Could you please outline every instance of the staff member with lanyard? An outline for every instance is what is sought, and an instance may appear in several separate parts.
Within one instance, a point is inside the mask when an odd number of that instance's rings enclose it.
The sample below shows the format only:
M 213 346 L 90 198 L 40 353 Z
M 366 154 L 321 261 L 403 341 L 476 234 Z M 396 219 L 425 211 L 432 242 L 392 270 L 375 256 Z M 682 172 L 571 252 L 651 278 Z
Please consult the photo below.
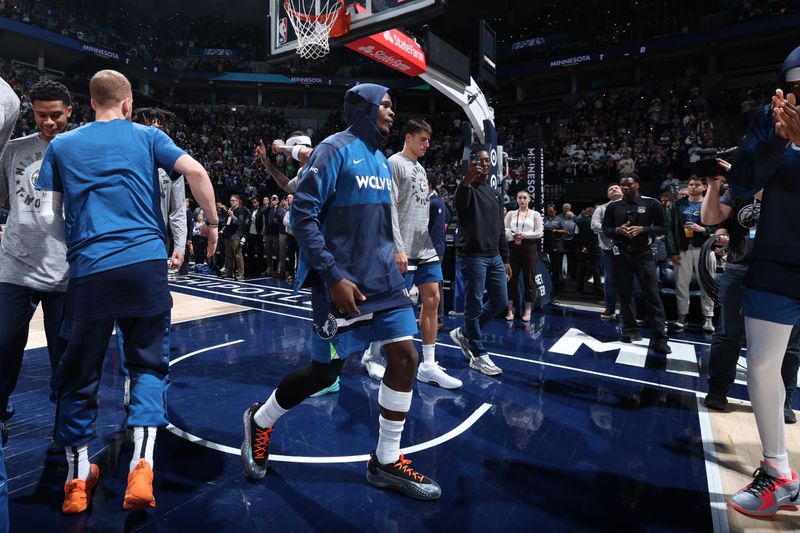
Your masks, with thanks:
M 623 322 L 623 332 L 620 338 L 621 342 L 629 343 L 641 340 L 639 328 L 635 319 L 633 292 L 634 275 L 641 285 L 652 327 L 652 349 L 658 353 L 667 354 L 671 353 L 665 329 L 665 314 L 658 290 L 658 281 L 653 253 L 650 247 L 651 238 L 666 234 L 666 224 L 664 212 L 658 200 L 639 195 L 639 177 L 635 174 L 625 174 L 620 180 L 619 184 L 624 197 L 619 201 L 608 204 L 603 220 L 602 228 L 605 235 L 614 240 L 612 245 L 614 275 L 620 299 Z

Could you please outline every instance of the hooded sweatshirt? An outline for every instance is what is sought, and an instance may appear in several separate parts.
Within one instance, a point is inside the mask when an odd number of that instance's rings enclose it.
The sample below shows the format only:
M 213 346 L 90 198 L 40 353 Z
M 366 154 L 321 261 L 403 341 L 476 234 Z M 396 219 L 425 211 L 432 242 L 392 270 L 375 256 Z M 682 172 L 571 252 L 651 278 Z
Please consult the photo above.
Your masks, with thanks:
M 800 148 L 776 135 L 770 104 L 753 113 L 748 129 L 740 145 L 736 160 L 727 179 L 737 196 L 750 197 L 764 187 L 759 223 L 757 227 L 751 263 L 745 282 L 746 287 L 800 299 L 800 217 L 797 210 L 800 205 Z M 782 80 L 785 81 L 787 71 L 800 66 L 800 46 L 789 54 L 782 67 Z
M 396 265 L 394 257 L 391 209 L 392 172 L 390 164 L 379 149 L 385 138 L 377 128 L 378 107 L 389 89 L 375 84 L 361 84 L 347 91 L 344 104 L 344 112 L 348 128 L 325 139 L 317 146 L 303 168 L 292 209 L 292 228 L 300 249 L 300 257 L 296 287 L 307 286 L 315 287 L 313 301 L 315 325 L 325 321 L 329 313 L 336 315 L 337 311 L 330 305 L 328 289 L 344 278 L 356 284 L 367 300 L 357 304 L 362 315 L 373 312 L 411 305 L 405 290 L 404 279 Z

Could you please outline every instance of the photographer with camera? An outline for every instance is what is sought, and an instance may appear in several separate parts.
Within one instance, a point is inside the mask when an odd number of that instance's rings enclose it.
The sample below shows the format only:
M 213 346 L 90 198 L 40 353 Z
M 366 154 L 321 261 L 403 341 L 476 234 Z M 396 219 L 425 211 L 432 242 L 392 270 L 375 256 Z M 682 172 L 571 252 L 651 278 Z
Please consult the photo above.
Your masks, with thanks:
M 734 509 L 751 516 L 772 516 L 783 506 L 795 506 L 800 496 L 800 485 L 797 474 L 789 465 L 783 414 L 785 390 L 781 383 L 781 366 L 793 327 L 800 323 L 800 243 L 797 239 L 800 223 L 797 207 L 800 202 L 800 119 L 796 105 L 800 92 L 800 46 L 791 52 L 783 64 L 781 73 L 786 91 L 777 89 L 771 103 L 754 112 L 728 180 L 735 193 L 742 197 L 748 197 L 763 189 L 759 221 L 749 267 L 744 282 L 743 308 L 748 349 L 748 389 L 763 449 L 763 458 L 752 483 L 735 494 L 731 502 Z
M 675 274 L 675 280 L 677 307 L 677 318 L 672 325 L 676 331 L 681 331 L 687 326 L 690 303 L 690 286 L 693 275 L 698 272 L 698 264 L 700 260 L 700 248 L 714 229 L 701 224 L 700 212 L 706 185 L 701 178 L 694 174 L 689 177 L 687 187 L 688 197 L 682 197 L 673 203 L 666 219 L 671 222 L 666 234 L 667 254 L 671 256 Z M 713 319 L 714 305 L 712 300 L 701 286 L 701 305 L 703 318 L 702 330 L 709 333 L 714 331 Z
M 721 186 L 731 165 L 720 159 L 717 175 L 708 178 L 708 189 L 702 205 L 701 213 L 702 223 L 709 225 L 725 225 L 715 233 L 722 236 L 717 243 L 721 246 L 727 246 L 727 259 L 719 284 L 720 315 L 718 327 L 712 336 L 709 367 L 709 390 L 703 404 L 710 409 L 724 411 L 727 405 L 727 394 L 736 377 L 736 370 L 744 336 L 744 319 L 741 308 L 742 304 L 743 285 L 753 247 L 761 206 L 762 190 L 751 197 L 738 197 L 729 189 L 720 196 Z M 797 384 L 797 374 L 800 363 L 800 329 L 795 325 L 783 359 L 781 372 L 786 392 L 784 407 L 784 423 L 795 423 L 797 418 L 790 404 Z

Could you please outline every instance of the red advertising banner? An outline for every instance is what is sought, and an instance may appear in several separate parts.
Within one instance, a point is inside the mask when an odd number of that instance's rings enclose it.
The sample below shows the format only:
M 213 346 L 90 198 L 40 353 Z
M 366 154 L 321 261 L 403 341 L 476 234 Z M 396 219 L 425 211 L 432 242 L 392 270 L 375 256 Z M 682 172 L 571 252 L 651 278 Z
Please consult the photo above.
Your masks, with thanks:
M 417 76 L 425 72 L 427 68 L 425 54 L 421 48 L 411 37 L 396 29 L 391 29 L 344 45 L 355 51 L 387 66 L 410 76 Z

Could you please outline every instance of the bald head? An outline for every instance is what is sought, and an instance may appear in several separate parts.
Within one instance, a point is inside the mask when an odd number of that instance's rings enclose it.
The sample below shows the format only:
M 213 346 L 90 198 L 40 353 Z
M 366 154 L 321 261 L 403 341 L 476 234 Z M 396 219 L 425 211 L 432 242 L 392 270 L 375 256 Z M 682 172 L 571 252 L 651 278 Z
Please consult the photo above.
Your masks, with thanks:
M 96 73 L 92 78 L 90 82 L 90 95 L 94 105 L 105 108 L 110 107 L 115 107 L 127 98 L 132 98 L 132 91 L 130 83 L 124 75 L 114 70 L 103 70 Z

